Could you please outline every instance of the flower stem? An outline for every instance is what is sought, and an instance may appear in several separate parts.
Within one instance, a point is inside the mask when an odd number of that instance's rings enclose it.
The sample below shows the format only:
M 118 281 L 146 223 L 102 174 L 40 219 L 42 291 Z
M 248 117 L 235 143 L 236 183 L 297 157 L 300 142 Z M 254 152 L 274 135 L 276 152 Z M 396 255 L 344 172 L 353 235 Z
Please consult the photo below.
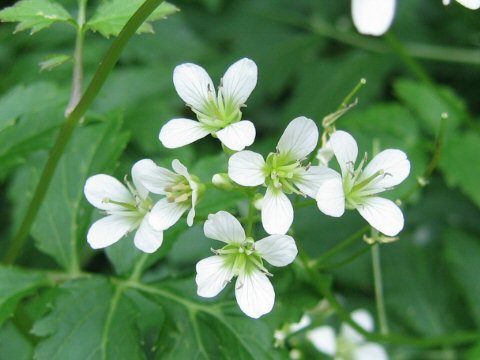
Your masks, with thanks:
M 43 201 L 59 161 L 64 151 L 72 136 L 74 129 L 100 91 L 109 74 L 118 60 L 122 51 L 129 40 L 148 17 L 164 0 L 146 0 L 140 8 L 136 11 L 123 28 L 119 35 L 115 40 L 100 63 L 95 74 L 83 96 L 70 114 L 68 114 L 65 124 L 61 128 L 38 183 L 31 201 L 26 211 L 20 226 L 12 241 L 11 245 L 6 254 L 4 260 L 5 264 L 10 264 L 14 263 L 24 246 L 25 242 Z
M 332 257 L 349 247 L 357 241 L 361 236 L 367 232 L 369 227 L 366 226 L 361 229 L 338 244 L 326 252 L 326 253 L 311 261 L 310 266 L 314 269 L 318 269 L 324 266 L 324 261 Z
M 144 269 L 145 264 L 149 256 L 149 254 L 147 253 L 143 253 L 138 261 L 135 266 L 128 280 L 128 281 L 137 282 L 139 281 L 140 277 L 141 276 Z
M 379 320 L 380 329 L 380 333 L 384 335 L 389 334 L 388 325 L 385 308 L 383 293 L 382 276 L 381 272 L 380 253 L 380 245 L 377 243 L 373 244 L 371 249 L 374 281 L 376 304 L 377 315 Z M 371 235 L 374 236 L 374 234 Z

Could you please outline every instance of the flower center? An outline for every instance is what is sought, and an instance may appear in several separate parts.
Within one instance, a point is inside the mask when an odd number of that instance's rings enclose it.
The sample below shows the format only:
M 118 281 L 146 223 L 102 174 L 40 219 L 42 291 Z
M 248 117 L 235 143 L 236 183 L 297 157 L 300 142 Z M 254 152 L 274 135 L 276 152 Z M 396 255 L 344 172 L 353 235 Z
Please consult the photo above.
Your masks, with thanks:
M 225 264 L 232 268 L 233 273 L 237 276 L 243 273 L 249 273 L 256 268 L 268 275 L 271 275 L 265 267 L 264 267 L 262 258 L 259 254 L 255 252 L 255 241 L 251 238 L 247 238 L 243 243 L 234 243 L 228 244 L 221 249 L 217 250 L 211 250 L 218 255 L 226 256 Z
M 288 194 L 294 193 L 300 195 L 304 195 L 294 186 L 294 181 L 303 167 L 299 161 L 289 159 L 279 153 L 270 153 L 267 158 L 264 171 L 266 175 L 266 185 L 274 187 Z
M 192 189 L 187 179 L 183 177 L 180 181 L 175 184 L 176 185 L 166 187 L 165 189 L 167 201 L 171 203 L 175 202 L 178 203 L 190 202 L 192 195 Z
M 219 87 L 218 94 L 215 98 L 213 92 L 209 88 L 208 94 L 208 98 L 205 103 L 203 110 L 201 111 L 197 109 L 192 109 L 196 114 L 199 121 L 211 129 L 211 131 L 216 131 L 225 127 L 230 124 L 241 120 L 242 114 L 239 108 L 231 99 L 225 98 L 222 91 L 222 87 Z
M 345 338 L 341 336 L 337 338 L 337 350 L 336 354 L 335 359 L 349 360 L 353 360 L 355 355 L 356 345 L 347 339 L 345 339 Z
M 366 178 L 361 179 L 361 177 L 366 159 L 366 153 L 365 156 L 355 170 L 353 163 L 347 164 L 347 170 L 343 177 L 343 186 L 346 202 L 346 207 L 349 209 L 354 209 L 364 201 L 366 197 L 370 196 L 379 192 L 380 191 L 372 186 L 377 181 L 382 179 L 389 174 L 384 172 L 384 170 L 379 170 L 370 176 Z

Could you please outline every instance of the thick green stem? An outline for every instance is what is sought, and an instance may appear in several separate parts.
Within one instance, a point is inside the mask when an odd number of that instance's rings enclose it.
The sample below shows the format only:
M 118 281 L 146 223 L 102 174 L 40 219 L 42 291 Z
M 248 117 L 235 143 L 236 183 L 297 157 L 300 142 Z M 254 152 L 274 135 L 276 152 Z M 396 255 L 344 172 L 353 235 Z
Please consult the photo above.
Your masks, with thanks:
M 379 320 L 380 330 L 380 334 L 388 334 L 388 325 L 385 308 L 383 293 L 383 288 L 381 268 L 380 257 L 380 245 L 377 243 L 372 246 L 372 260 L 374 283 L 377 315 Z
M 4 261 L 7 264 L 12 264 L 20 253 L 24 245 L 31 228 L 34 222 L 49 186 L 56 168 L 66 146 L 69 142 L 75 128 L 99 92 L 106 80 L 109 74 L 118 60 L 122 51 L 130 38 L 134 35 L 136 31 L 150 15 L 164 0 L 147 0 L 135 13 L 129 20 L 113 43 L 103 59 L 100 63 L 94 76 L 83 96 L 73 111 L 67 117 L 65 124 L 61 128 L 42 173 L 33 196 L 22 221 L 18 231 L 15 235 L 9 249 L 6 254 Z

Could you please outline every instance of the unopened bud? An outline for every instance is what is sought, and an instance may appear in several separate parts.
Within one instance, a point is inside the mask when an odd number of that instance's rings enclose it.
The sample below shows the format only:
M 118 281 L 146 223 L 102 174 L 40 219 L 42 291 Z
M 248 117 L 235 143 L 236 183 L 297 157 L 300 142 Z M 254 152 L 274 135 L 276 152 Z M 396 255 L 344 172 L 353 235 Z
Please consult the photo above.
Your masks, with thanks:
M 235 185 L 226 173 L 217 173 L 219 174 L 215 174 L 212 178 L 212 182 L 217 188 L 228 191 L 234 189 Z

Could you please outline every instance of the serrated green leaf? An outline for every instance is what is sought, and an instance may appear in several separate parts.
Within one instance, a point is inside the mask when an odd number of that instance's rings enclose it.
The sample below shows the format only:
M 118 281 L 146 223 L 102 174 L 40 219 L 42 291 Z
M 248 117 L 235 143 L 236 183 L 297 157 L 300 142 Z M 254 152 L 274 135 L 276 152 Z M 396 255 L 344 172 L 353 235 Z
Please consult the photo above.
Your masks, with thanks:
M 453 90 L 445 87 L 439 87 L 435 89 L 428 85 L 409 80 L 402 79 L 394 83 L 395 94 L 405 103 L 405 105 L 417 115 L 424 129 L 434 136 L 437 134 L 440 127 L 441 113 L 448 113 L 447 132 L 447 137 L 450 132 L 458 127 L 468 116 L 464 101 L 457 96 Z
M 463 193 L 467 195 L 476 205 L 480 207 L 480 189 L 479 185 L 480 173 L 480 167 L 477 165 L 480 152 L 480 136 L 473 133 L 457 134 L 452 135 L 448 143 L 444 148 L 440 160 L 439 165 L 449 186 L 454 187 L 459 187 Z
M 23 0 L 18 2 L 14 5 L 6 8 L 0 11 L 0 20 L 4 22 L 19 22 L 15 30 L 15 32 L 31 29 L 31 34 L 32 34 L 50 26 L 56 22 L 63 22 L 74 21 L 71 16 L 65 8 L 56 2 L 45 0 Z
M 85 245 L 85 226 L 87 225 L 92 208 L 84 199 L 83 188 L 87 177 L 113 167 L 116 159 L 125 146 L 128 136 L 120 130 L 121 120 L 118 115 L 102 124 L 94 125 L 78 129 L 62 158 L 58 167 L 32 230 L 32 234 L 36 241 L 36 246 L 42 251 L 51 256 L 63 267 L 67 269 L 75 268 L 78 264 L 77 256 L 79 244 Z M 39 174 L 38 165 L 25 170 L 31 178 L 30 185 L 35 184 Z
M 466 300 L 472 319 L 480 327 L 480 288 L 478 285 L 478 277 L 480 273 L 480 247 L 479 238 L 471 236 L 462 231 L 456 230 L 450 230 L 445 236 L 446 245 L 445 248 L 445 255 L 450 272 L 450 274 L 454 279 L 461 290 L 461 296 Z
M 153 300 L 158 302 L 165 310 L 165 324 L 160 334 L 157 345 L 158 349 L 156 359 L 206 359 L 274 359 L 279 358 L 279 353 L 273 350 L 273 331 L 261 320 L 252 320 L 239 311 L 236 303 L 216 301 L 215 305 L 203 303 L 192 292 L 194 279 L 182 282 L 177 281 L 174 285 L 160 284 L 156 286 L 146 286 L 139 289 L 151 294 Z
M 46 58 L 46 59 L 39 63 L 40 71 L 46 71 L 44 70 L 50 71 L 55 68 L 73 59 L 73 57 L 69 55 L 62 54 L 59 54 L 55 55 L 51 55 Z
M 136 360 L 145 358 L 141 345 L 141 339 L 135 324 L 137 311 L 120 288 L 114 286 L 105 279 L 100 277 L 70 281 L 65 283 L 60 288 L 64 291 L 57 299 L 51 313 L 34 325 L 32 331 L 36 336 L 45 337 L 37 346 L 35 350 L 35 360 L 83 360 L 87 359 L 96 360 L 114 360 L 121 359 Z
M 87 23 L 87 28 L 100 33 L 107 38 L 112 35 L 117 36 L 128 20 L 142 4 L 144 0 L 104 0 L 100 5 L 91 19 Z M 167 2 L 163 2 L 149 17 L 144 24 L 141 25 L 137 31 L 137 33 L 153 32 L 153 28 L 150 22 L 162 19 L 178 11 L 178 8 Z
M 48 279 L 43 274 L 31 272 L 27 272 L 20 269 L 14 268 L 0 267 L 0 326 L 14 311 L 18 302 L 24 297 L 30 294 L 39 287 L 44 286 L 48 284 Z

